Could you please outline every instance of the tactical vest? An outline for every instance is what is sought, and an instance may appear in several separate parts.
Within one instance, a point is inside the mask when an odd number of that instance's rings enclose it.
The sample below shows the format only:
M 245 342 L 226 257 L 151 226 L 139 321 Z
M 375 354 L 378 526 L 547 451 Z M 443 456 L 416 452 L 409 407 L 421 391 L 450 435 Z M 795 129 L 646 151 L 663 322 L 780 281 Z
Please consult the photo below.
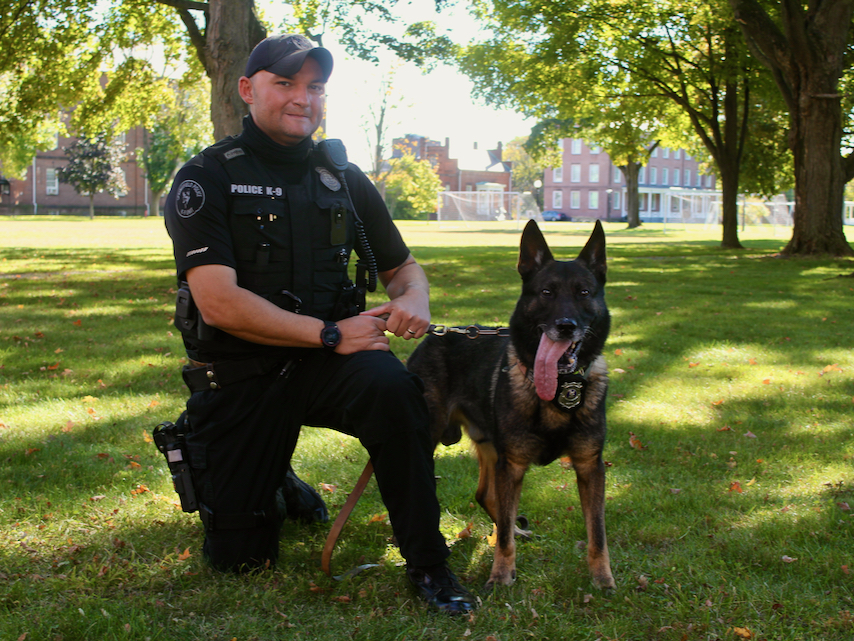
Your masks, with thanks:
M 352 312 L 337 307 L 341 294 L 353 286 L 348 277 L 348 264 L 355 240 L 355 220 L 346 192 L 338 179 L 321 162 L 319 152 L 309 154 L 308 167 L 298 184 L 289 184 L 268 167 L 238 139 L 230 139 L 217 144 L 201 153 L 219 161 L 231 182 L 226 185 L 229 221 L 237 266 L 238 284 L 287 310 L 324 319 L 338 320 Z

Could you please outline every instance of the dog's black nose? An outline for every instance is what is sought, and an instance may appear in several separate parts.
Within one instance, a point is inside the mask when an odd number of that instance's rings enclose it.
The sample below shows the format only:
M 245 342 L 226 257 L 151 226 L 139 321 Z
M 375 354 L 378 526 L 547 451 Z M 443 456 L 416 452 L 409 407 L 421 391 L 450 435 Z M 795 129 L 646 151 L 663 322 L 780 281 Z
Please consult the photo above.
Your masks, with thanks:
M 578 324 L 575 320 L 565 317 L 559 319 L 555 322 L 556 328 L 561 332 L 571 332 L 578 328 Z

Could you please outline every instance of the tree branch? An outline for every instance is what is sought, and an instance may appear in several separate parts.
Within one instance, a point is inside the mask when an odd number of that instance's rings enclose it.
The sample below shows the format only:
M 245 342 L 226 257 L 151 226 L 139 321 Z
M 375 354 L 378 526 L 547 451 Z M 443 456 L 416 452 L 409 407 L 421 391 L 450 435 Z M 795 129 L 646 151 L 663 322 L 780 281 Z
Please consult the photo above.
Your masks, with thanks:
M 169 6 L 181 10 L 194 10 L 201 11 L 207 14 L 209 10 L 209 5 L 205 2 L 199 2 L 191 0 L 156 0 L 157 3 Z

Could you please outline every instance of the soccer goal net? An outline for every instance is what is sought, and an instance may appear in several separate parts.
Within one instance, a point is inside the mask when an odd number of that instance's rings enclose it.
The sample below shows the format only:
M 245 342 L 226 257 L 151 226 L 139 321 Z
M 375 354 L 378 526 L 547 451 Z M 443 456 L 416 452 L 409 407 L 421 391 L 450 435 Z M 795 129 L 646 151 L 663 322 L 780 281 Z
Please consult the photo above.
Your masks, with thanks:
M 457 192 L 445 191 L 440 193 L 437 217 L 438 221 L 497 221 L 537 219 L 541 221 L 541 212 L 533 196 L 529 193 L 494 191 L 469 191 Z

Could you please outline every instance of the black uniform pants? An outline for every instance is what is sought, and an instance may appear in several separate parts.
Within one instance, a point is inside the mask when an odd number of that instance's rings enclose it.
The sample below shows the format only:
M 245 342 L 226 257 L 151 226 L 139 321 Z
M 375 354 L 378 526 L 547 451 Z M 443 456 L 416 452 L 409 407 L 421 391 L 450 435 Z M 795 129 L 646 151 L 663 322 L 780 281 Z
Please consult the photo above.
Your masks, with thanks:
M 442 562 L 450 554 L 439 530 L 439 510 L 433 468 L 433 445 L 428 430 L 428 415 L 421 382 L 391 352 L 371 351 L 344 356 L 320 349 L 312 351 L 284 373 L 277 367 L 270 373 L 216 389 L 193 393 L 187 404 L 189 425 L 188 448 L 196 487 L 202 503 L 213 517 L 206 529 L 204 552 L 215 568 L 235 571 L 277 561 L 280 518 L 276 518 L 275 493 L 283 479 L 303 425 L 329 427 L 358 438 L 373 461 L 376 480 L 402 554 L 409 564 L 424 566 Z M 266 521 L 239 517 L 235 528 L 233 516 L 263 512 L 267 515 Z

